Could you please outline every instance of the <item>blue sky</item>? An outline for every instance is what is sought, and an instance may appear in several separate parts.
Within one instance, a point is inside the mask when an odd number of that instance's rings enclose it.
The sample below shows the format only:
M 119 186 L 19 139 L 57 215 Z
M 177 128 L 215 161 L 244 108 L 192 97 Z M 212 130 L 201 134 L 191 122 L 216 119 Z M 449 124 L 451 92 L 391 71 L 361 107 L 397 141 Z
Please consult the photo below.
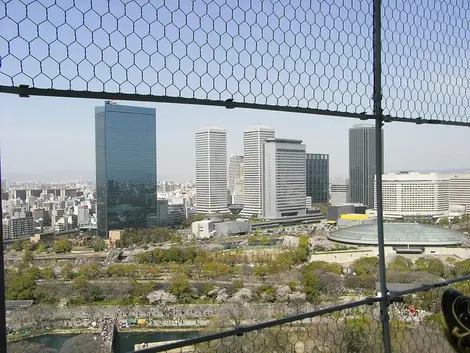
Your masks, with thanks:
M 94 100 L 30 97 L 24 98 L 0 93 L 0 142 L 2 158 L 2 174 L 9 179 L 33 179 L 54 180 L 88 178 L 94 178 L 94 107 L 105 102 Z M 194 178 L 195 170 L 194 133 L 203 125 L 215 125 L 227 129 L 228 153 L 242 153 L 242 134 L 244 129 L 253 124 L 266 124 L 275 128 L 277 137 L 301 138 L 307 146 L 307 152 L 330 153 L 331 176 L 346 176 L 348 172 L 348 128 L 360 121 L 353 119 L 241 109 L 227 110 L 223 108 L 168 104 L 148 104 L 128 102 L 132 105 L 154 106 L 157 110 L 157 166 L 159 178 L 180 179 Z M 391 123 L 385 125 L 385 170 L 470 169 L 470 128 L 457 127 L 417 125 L 405 123 Z
M 113 0 L 107 1 L 39 0 L 27 1 L 13 0 L 0 6 L 0 85 L 28 84 L 33 87 L 149 94 L 218 100 L 232 99 L 242 102 L 325 109 L 343 112 L 372 113 L 372 1 L 338 0 L 245 0 Z M 398 116 L 463 121 L 470 119 L 470 2 L 465 0 L 417 1 L 383 0 L 383 79 L 384 113 Z M 104 102 L 89 100 L 38 98 L 21 99 L 0 94 L 0 132 L 4 174 L 11 178 L 92 178 L 94 167 L 93 107 Z M 309 152 L 331 153 L 331 175 L 344 177 L 347 173 L 347 129 L 358 121 L 344 119 L 237 109 L 230 111 L 220 108 L 157 104 L 158 172 L 161 178 L 192 178 L 194 174 L 194 133 L 201 125 L 217 125 L 228 129 L 228 152 L 241 153 L 242 130 L 255 122 L 274 126 L 278 136 L 304 139 Z M 386 128 L 386 170 L 470 168 L 470 130 L 463 128 L 418 126 L 393 123 Z

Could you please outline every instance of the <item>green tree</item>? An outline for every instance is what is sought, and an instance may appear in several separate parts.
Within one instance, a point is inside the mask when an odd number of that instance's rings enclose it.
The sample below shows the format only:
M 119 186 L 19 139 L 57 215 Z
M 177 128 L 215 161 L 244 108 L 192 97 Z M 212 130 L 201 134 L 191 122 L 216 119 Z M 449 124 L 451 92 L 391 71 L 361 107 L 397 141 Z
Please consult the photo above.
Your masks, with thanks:
M 319 288 L 319 281 L 317 276 L 314 272 L 309 270 L 308 270 L 305 265 L 302 269 L 302 281 L 303 289 L 306 295 L 306 299 L 310 302 L 317 302 L 319 298 L 320 293 Z
M 413 265 L 412 261 L 405 257 L 400 255 L 397 255 L 394 260 L 394 261 L 389 264 L 388 269 L 393 270 L 401 272 L 407 272 L 413 269 Z
M 70 280 L 74 278 L 75 278 L 76 275 L 74 271 L 73 270 L 73 266 L 69 261 L 62 266 L 61 272 L 60 270 L 61 276 L 65 279 Z
M 439 226 L 440 225 L 443 226 L 447 226 L 451 223 L 450 222 L 448 217 L 444 217 L 442 218 L 438 221 Z
M 72 281 L 72 288 L 79 293 L 85 303 L 102 301 L 104 298 L 103 293 L 101 288 L 88 282 L 89 281 L 82 277 L 78 277 Z
M 70 242 L 68 240 L 64 239 L 58 239 L 60 240 L 56 240 L 54 244 L 53 251 L 56 253 L 64 253 L 71 252 L 72 248 L 72 246 Z
M 303 248 L 307 249 L 309 246 L 309 237 L 307 236 L 300 236 L 299 238 L 299 242 L 298 246 L 299 248 Z
M 180 299 L 182 299 L 191 294 L 191 289 L 189 283 L 189 279 L 187 275 L 183 273 L 175 273 L 171 278 L 168 290 L 170 293 L 174 295 Z
M 90 244 L 93 250 L 96 252 L 104 251 L 106 248 L 106 244 L 104 239 L 100 237 L 95 237 L 91 242 L 91 244 Z
M 42 277 L 45 279 L 53 279 L 55 277 L 54 270 L 53 271 L 52 267 L 47 267 L 42 270 Z
M 274 302 L 276 298 L 276 294 L 274 288 L 270 285 L 265 284 L 261 284 L 257 290 L 257 294 L 259 297 L 260 298 L 268 302 Z
M 42 253 L 47 252 L 47 250 L 46 245 L 42 242 L 40 242 L 37 249 L 36 248 L 36 252 L 39 254 Z
M 95 264 L 92 264 L 88 265 L 84 265 L 79 269 L 78 273 L 78 277 L 85 278 L 90 280 L 95 279 L 101 277 L 101 272 L 99 266 Z
M 443 276 L 445 272 L 445 267 L 443 263 L 443 262 L 438 259 L 431 259 L 423 257 L 420 257 L 415 263 L 415 268 L 417 271 L 421 271 L 431 273 L 439 276 Z
M 457 224 L 461 222 L 461 219 L 460 218 L 456 216 L 457 217 L 454 217 L 452 222 L 453 224 Z
M 147 295 L 156 289 L 156 283 L 153 281 L 143 281 L 131 280 L 131 295 L 135 304 L 148 304 Z
M 23 249 L 23 245 L 21 241 L 17 239 L 13 243 L 13 249 L 16 251 L 22 251 Z
M 34 300 L 35 299 L 36 280 L 39 276 L 38 267 L 16 272 L 10 279 L 6 284 L 6 290 L 5 295 L 7 300 Z
M 354 272 L 358 275 L 362 275 L 364 274 L 377 276 L 378 275 L 379 267 L 379 261 L 377 257 L 362 257 L 354 261 L 354 262 L 352 266 Z
M 315 271 L 324 272 L 328 272 L 332 273 L 339 274 L 339 275 L 343 273 L 343 267 L 340 265 L 335 263 L 331 263 L 323 261 L 314 261 L 303 266 L 302 269 L 303 272 L 317 272 Z
M 466 260 L 459 261 L 454 263 L 452 271 L 452 274 L 455 276 L 464 276 L 470 274 L 470 259 L 466 259 Z

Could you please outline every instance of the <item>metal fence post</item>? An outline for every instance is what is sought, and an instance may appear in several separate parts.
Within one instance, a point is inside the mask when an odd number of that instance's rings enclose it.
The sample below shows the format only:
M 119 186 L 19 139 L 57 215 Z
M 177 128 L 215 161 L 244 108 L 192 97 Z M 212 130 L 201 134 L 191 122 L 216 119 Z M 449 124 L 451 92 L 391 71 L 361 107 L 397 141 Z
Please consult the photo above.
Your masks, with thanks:
M 380 305 L 383 339 L 384 353 L 391 353 L 391 345 L 388 306 L 388 293 L 386 281 L 385 255 L 384 242 L 383 211 L 382 184 L 383 160 L 382 127 L 383 123 L 382 104 L 382 86 L 381 77 L 382 73 L 381 68 L 382 63 L 381 52 L 381 0 L 374 0 L 373 5 L 373 61 L 374 91 L 373 98 L 375 122 L 376 146 L 376 193 L 377 215 L 379 258 L 380 287 L 381 295 Z
M 3 243 L 3 211 L 0 203 L 0 233 L 1 237 L 0 246 L 0 352 L 7 352 L 7 343 L 6 320 L 5 297 L 5 284 L 4 261 L 3 250 L 4 252 Z M 2 189 L 0 183 L 0 202 L 4 191 Z M 0 158 L 0 182 L 1 180 L 1 156 Z

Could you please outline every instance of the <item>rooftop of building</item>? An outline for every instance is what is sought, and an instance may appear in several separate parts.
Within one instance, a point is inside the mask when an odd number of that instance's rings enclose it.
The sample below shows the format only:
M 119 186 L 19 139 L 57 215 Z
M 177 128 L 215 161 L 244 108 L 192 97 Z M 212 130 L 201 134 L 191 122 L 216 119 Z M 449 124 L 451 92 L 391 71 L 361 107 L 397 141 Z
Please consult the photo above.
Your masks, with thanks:
M 274 132 L 275 130 L 275 129 L 269 126 L 265 125 L 253 125 L 244 130 L 244 132 L 261 131 L 259 130 L 266 131 L 270 131 Z
M 457 246 L 462 244 L 467 239 L 463 234 L 455 230 L 429 225 L 423 225 L 415 223 L 384 223 L 384 238 L 385 246 L 397 246 L 401 245 L 410 246 Z M 331 233 L 328 237 L 330 240 L 342 243 L 362 245 L 378 245 L 378 233 L 376 224 L 362 225 L 347 227 Z
M 278 138 L 271 138 L 264 141 L 267 143 L 289 143 L 300 144 L 304 141 L 296 139 Z

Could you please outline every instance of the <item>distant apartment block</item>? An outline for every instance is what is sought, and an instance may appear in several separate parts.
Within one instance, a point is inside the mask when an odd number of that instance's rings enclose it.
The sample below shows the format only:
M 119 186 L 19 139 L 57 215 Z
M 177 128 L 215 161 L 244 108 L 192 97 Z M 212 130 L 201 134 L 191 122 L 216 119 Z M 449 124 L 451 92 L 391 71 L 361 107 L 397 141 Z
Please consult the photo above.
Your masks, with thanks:
M 300 140 L 282 139 L 266 139 L 264 146 L 264 169 L 263 182 L 264 188 L 263 217 L 269 219 L 275 219 L 285 217 L 302 216 L 306 215 L 306 179 L 305 146 Z
M 90 224 L 90 211 L 88 205 L 79 205 L 77 209 L 78 213 L 77 215 L 78 217 L 78 225 L 86 225 Z
M 3 238 L 5 239 L 9 238 L 13 238 L 32 235 L 34 232 L 34 221 L 32 217 L 20 217 L 18 218 L 9 218 L 3 219 Z
M 229 212 L 227 206 L 227 153 L 226 130 L 215 127 L 205 127 L 196 133 L 196 198 L 197 212 L 205 214 L 216 213 L 225 213 Z
M 263 146 L 266 140 L 275 138 L 275 131 L 272 127 L 257 125 L 249 128 L 244 131 L 244 201 L 243 203 L 244 207 L 239 216 L 250 218 L 251 217 L 261 217 L 263 213 L 263 174 L 264 170 L 263 163 Z
M 425 174 L 405 172 L 384 174 L 382 178 L 383 182 L 383 210 L 385 216 L 410 218 L 435 217 L 440 217 L 447 216 L 449 211 L 449 176 L 433 173 Z
M 329 203 L 329 154 L 320 154 L 306 153 L 306 193 L 311 199 L 312 204 L 323 203 Z

